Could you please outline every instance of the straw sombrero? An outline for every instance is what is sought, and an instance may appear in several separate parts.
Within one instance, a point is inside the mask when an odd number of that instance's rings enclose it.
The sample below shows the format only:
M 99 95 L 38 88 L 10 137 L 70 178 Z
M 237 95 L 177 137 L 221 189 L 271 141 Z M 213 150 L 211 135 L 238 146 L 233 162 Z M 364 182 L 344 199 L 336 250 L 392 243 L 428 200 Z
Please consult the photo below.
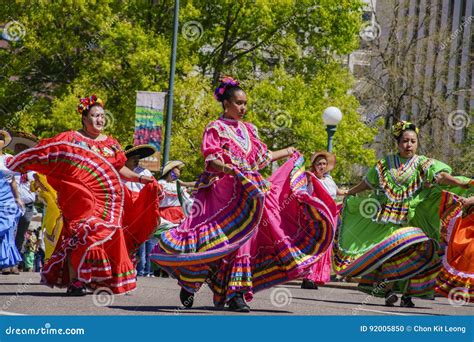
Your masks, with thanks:
M 129 158 L 138 155 L 140 159 L 143 159 L 148 157 L 152 155 L 156 152 L 156 150 L 152 145 L 148 145 L 146 144 L 144 145 L 140 145 L 134 146 L 130 145 L 126 147 L 125 152 L 126 157 Z
M 336 156 L 333 154 L 326 151 L 320 151 L 314 153 L 311 158 L 311 164 L 313 164 L 316 159 L 320 156 L 324 157 L 327 161 L 327 163 L 328 163 L 326 172 L 329 172 L 334 169 L 334 168 L 336 164 Z
M 30 148 L 34 146 L 38 143 L 39 139 L 34 135 L 30 133 L 24 132 L 12 132 L 12 136 L 11 145 L 9 148 L 14 151 L 17 145 L 22 144 Z
M 162 177 L 176 167 L 181 168 L 185 166 L 184 162 L 177 160 L 173 160 L 175 161 L 168 161 L 165 165 L 162 172 Z
M 2 136 L 4 141 L 5 141 L 5 145 L 2 147 L 4 148 L 8 146 L 11 142 L 11 136 L 8 132 L 4 130 L 0 130 L 0 136 Z

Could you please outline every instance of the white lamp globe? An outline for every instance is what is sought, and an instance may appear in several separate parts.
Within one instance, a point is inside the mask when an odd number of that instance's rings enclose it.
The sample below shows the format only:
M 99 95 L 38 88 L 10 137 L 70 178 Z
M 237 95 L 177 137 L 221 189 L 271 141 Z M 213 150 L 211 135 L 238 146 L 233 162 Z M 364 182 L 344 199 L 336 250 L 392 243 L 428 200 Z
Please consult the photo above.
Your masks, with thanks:
M 336 107 L 329 107 L 324 110 L 323 115 L 323 121 L 326 126 L 331 125 L 337 125 L 342 119 L 342 112 Z

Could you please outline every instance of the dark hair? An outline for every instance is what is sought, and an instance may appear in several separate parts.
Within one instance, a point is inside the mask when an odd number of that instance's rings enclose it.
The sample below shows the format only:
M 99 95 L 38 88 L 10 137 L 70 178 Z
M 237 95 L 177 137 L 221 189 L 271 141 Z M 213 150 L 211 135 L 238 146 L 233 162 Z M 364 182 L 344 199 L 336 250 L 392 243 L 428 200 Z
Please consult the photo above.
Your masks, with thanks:
M 234 96 L 236 92 L 240 91 L 244 91 L 243 90 L 239 85 L 240 85 L 239 81 L 235 80 L 231 77 L 230 76 L 226 76 L 219 81 L 219 85 L 218 86 L 215 90 L 214 92 L 214 96 L 217 101 L 222 103 L 226 100 L 228 100 Z
M 413 124 L 410 125 L 410 126 L 402 131 L 401 132 L 396 138 L 397 143 L 400 143 L 400 141 L 405 131 L 410 131 L 414 132 L 417 136 L 418 138 L 418 133 L 416 131 L 416 126 Z
M 391 129 L 392 136 L 396 139 L 399 144 L 400 140 L 400 139 L 405 131 L 413 131 L 418 135 L 419 130 L 416 125 L 408 121 L 406 121 L 402 120 L 393 125 Z
M 229 100 L 233 97 L 234 97 L 237 92 L 240 91 L 244 92 L 244 90 L 239 86 L 229 86 L 231 87 L 227 87 L 224 92 L 220 97 L 219 102 L 224 102 L 224 100 Z
M 314 165 L 314 164 L 317 160 L 322 159 L 326 160 L 328 163 L 328 159 L 325 155 L 321 154 L 322 155 L 318 155 L 315 159 L 314 157 L 314 162 L 313 160 L 312 165 Z

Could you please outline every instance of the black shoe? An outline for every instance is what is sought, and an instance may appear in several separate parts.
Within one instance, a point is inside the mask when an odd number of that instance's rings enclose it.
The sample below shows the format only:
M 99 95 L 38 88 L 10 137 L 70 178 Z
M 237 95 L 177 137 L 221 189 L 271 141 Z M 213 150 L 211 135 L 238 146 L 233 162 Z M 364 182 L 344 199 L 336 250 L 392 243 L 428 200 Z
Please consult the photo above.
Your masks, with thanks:
M 306 279 L 304 279 L 301 285 L 301 288 L 304 289 L 318 289 L 318 285 L 316 285 L 313 281 Z
M 183 288 L 181 288 L 180 295 L 180 300 L 183 306 L 187 308 L 191 308 L 193 305 L 194 297 L 194 293 L 189 292 L 187 291 Z
M 68 296 L 85 296 L 87 293 L 87 291 L 83 283 L 78 280 L 76 280 L 72 282 L 67 289 L 67 292 L 66 292 Z
M 407 296 L 402 296 L 400 306 L 402 307 L 406 307 L 411 308 L 415 307 L 415 305 L 411 299 L 411 297 Z
M 397 296 L 393 291 L 390 291 L 385 294 L 385 305 L 391 307 L 393 307 L 396 302 L 398 301 L 398 297 Z
M 229 309 L 230 311 L 246 313 L 250 312 L 250 308 L 245 302 L 242 294 L 238 294 L 232 298 L 229 302 Z
M 161 277 L 164 278 L 169 278 L 169 275 L 166 271 L 162 270 L 161 271 Z

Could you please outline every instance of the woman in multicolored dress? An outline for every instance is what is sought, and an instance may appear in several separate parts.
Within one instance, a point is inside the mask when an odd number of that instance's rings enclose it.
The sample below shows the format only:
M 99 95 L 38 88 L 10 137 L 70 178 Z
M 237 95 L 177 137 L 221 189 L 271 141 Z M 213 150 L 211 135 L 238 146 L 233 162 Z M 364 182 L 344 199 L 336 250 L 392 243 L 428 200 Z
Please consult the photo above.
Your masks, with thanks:
M 8 146 L 11 141 L 11 137 L 9 133 L 0 129 L 0 269 L 3 274 L 19 274 L 17 265 L 23 260 L 15 244 L 15 236 L 18 222 L 22 214 L 23 206 L 13 173 L 8 170 L 5 165 L 7 159 L 12 157 L 10 154 L 4 153 L 4 149 Z
M 33 171 L 46 175 L 48 183 L 56 190 L 58 203 L 63 217 L 63 229 L 53 253 L 44 266 L 42 272 L 42 282 L 50 286 L 67 287 L 67 295 L 80 296 L 87 294 L 86 286 L 91 288 L 106 287 L 116 294 L 126 293 L 136 287 L 135 268 L 129 256 L 149 237 L 158 224 L 158 194 L 160 187 L 153 177 L 140 176 L 124 166 L 126 159 L 120 145 L 114 138 L 102 134 L 105 124 L 105 115 L 103 102 L 94 95 L 81 100 L 78 109 L 82 119 L 82 128 L 77 131 L 67 131 L 49 139 L 43 139 L 38 145 L 15 156 L 7 165 L 11 170 L 20 172 Z M 121 183 L 121 177 L 146 184 L 144 188 L 135 199 Z
M 442 262 L 442 267 L 437 278 L 436 291 L 441 294 L 461 304 L 470 302 L 474 304 L 474 196 L 467 198 L 461 197 L 449 192 L 443 192 L 443 195 L 440 208 L 440 215 L 442 224 L 441 241 L 445 243 L 446 247 Z M 470 182 L 474 185 L 474 181 Z
M 372 196 L 364 199 L 352 196 L 346 198 L 342 215 L 342 221 L 337 240 L 334 260 L 336 272 L 343 276 L 359 277 L 359 289 L 372 295 L 385 297 L 385 304 L 392 307 L 398 300 L 396 292 L 402 293 L 400 306 L 405 307 L 415 307 L 411 297 L 432 297 L 436 276 L 440 268 L 439 252 L 440 222 L 437 212 L 443 187 L 458 193 L 466 192 L 469 187 L 468 179 L 450 176 L 451 168 L 442 162 L 417 154 L 418 142 L 418 128 L 410 122 L 401 121 L 392 127 L 392 133 L 398 144 L 398 154 L 388 156 L 378 161 L 376 165 L 370 169 L 362 182 L 348 191 L 348 195 L 354 195 L 362 191 L 370 189 L 376 190 Z
M 201 147 L 205 162 L 205 171 L 196 184 L 197 189 L 189 217 L 179 226 L 162 233 L 158 238 L 158 249 L 151 258 L 178 280 L 181 287 L 180 300 L 185 307 L 192 307 L 195 293 L 206 281 L 214 294 L 214 303 L 219 309 L 228 303 L 230 311 L 249 312 L 250 308 L 243 299 L 250 300 L 255 292 L 304 276 L 309 271 L 309 267 L 327 250 L 333 238 L 335 203 L 320 184 L 316 184 L 315 194 L 323 196 L 324 200 L 310 196 L 306 190 L 307 184 L 303 166 L 304 160 L 293 147 L 273 152 L 259 139 L 256 127 L 250 123 L 243 121 L 247 107 L 247 97 L 237 81 L 230 78 L 224 78 L 214 94 L 223 107 L 223 115 L 206 126 Z M 259 172 L 273 161 L 288 157 L 292 157 L 266 181 Z

